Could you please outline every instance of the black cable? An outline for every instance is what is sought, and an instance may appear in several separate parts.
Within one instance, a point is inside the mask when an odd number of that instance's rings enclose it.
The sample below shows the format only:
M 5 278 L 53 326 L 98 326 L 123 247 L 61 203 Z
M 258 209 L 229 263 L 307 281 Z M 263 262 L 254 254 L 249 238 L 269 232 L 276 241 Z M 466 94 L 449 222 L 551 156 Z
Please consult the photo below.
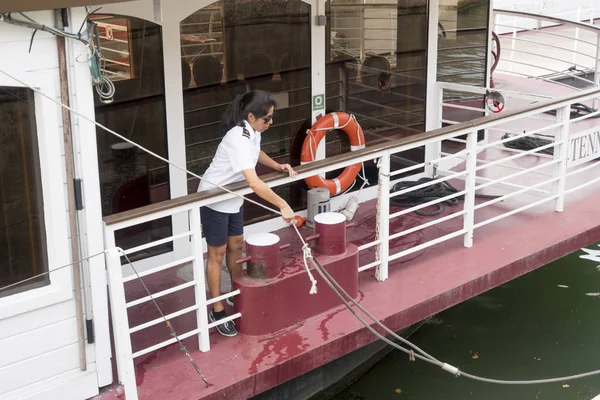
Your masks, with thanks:
M 390 197 L 390 203 L 395 206 L 406 208 L 413 207 L 460 192 L 447 181 L 444 181 L 397 196 Z M 444 205 L 454 206 L 464 199 L 464 195 L 459 195 L 434 205 L 439 209 L 429 212 L 421 210 L 416 210 L 415 213 L 422 216 L 432 216 L 439 215 L 444 209 Z M 429 182 L 435 179 L 423 177 L 416 181 L 402 181 L 395 184 L 389 192 L 392 193 Z M 491 199 L 498 198 L 499 196 L 476 194 L 474 197 Z
M 532 150 L 553 143 L 552 140 L 543 139 L 533 136 L 525 136 L 527 137 L 522 137 L 503 143 L 505 147 L 523 151 Z M 550 155 L 554 155 L 554 147 L 550 147 L 537 151 L 540 153 Z M 506 132 L 500 139 L 507 139 L 512 136 Z
M 578 118 L 587 115 L 598 112 L 598 110 L 586 105 L 582 103 L 573 103 L 570 107 L 570 119 Z M 545 112 L 547 114 L 556 115 L 557 111 L 555 110 L 550 110 Z M 589 117 L 592 118 L 596 118 L 600 117 L 600 114 Z

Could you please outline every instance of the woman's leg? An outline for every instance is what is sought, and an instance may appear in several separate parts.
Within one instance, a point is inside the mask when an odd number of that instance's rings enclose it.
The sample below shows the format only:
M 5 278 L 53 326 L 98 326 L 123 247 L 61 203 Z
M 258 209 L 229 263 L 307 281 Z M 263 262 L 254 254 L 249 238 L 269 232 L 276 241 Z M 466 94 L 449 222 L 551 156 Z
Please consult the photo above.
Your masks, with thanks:
M 207 276 L 208 287 L 212 298 L 220 296 L 221 278 L 221 267 L 226 252 L 227 244 L 220 246 L 208 246 Z M 213 304 L 213 309 L 216 313 L 224 310 L 223 303 L 219 301 Z
M 238 213 L 229 215 L 228 226 L 228 233 L 226 257 L 226 264 L 233 281 L 233 276 L 242 272 L 242 266 L 235 263 L 242 257 L 243 239 L 243 206 Z
M 201 207 L 201 220 L 208 248 L 208 257 L 206 271 L 207 281 L 210 293 L 212 298 L 220 296 L 221 268 L 226 253 L 227 245 L 227 228 L 229 215 L 221 213 L 206 207 Z M 224 308 L 222 302 L 215 302 L 212 309 L 216 312 L 223 311 Z

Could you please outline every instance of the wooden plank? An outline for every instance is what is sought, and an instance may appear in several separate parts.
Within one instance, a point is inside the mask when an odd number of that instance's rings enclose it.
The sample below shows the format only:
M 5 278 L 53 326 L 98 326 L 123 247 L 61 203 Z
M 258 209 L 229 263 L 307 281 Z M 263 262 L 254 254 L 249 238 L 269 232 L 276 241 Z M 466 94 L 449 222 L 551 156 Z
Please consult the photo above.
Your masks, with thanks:
M 0 398 L 4 394 L 35 383 L 67 372 L 79 368 L 79 358 L 78 345 L 74 344 L 29 359 L 0 368 Z
M 99 394 L 99 388 L 96 371 L 92 362 L 84 373 L 77 369 L 63 374 L 8 393 L 2 396 L 2 400 L 19 400 L 25 398 L 28 400 L 46 400 L 50 399 L 71 400 L 78 400 L 91 398 Z
M 75 316 L 54 324 L 48 325 L 17 335 L 0 340 L 0 347 L 2 355 L 0 358 L 0 368 L 52 351 L 71 345 L 77 344 L 77 328 Z
M 0 340 L 8 338 L 12 336 L 23 334 L 31 330 L 38 329 L 42 327 L 75 317 L 73 301 L 66 301 L 43 308 L 32 311 L 28 313 L 21 314 L 5 319 L 0 319 Z

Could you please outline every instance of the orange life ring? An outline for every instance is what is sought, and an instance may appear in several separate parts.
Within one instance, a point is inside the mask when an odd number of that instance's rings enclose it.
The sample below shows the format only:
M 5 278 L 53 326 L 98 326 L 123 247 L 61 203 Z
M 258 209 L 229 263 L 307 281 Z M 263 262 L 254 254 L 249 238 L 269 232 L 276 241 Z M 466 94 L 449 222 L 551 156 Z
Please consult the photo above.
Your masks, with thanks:
M 326 115 L 317 120 L 308 132 L 302 148 L 300 160 L 302 165 L 308 163 L 315 161 L 315 157 L 318 145 L 325 135 L 330 131 L 334 129 L 342 130 L 348 136 L 351 146 L 351 151 L 356 151 L 365 147 L 365 143 L 363 131 L 353 115 L 343 112 L 335 112 Z M 339 194 L 348 189 L 355 180 L 361 168 L 362 164 L 358 163 L 346 167 L 342 173 L 336 178 L 332 179 L 325 179 L 318 175 L 312 176 L 304 179 L 309 188 L 322 187 L 327 188 L 332 196 Z

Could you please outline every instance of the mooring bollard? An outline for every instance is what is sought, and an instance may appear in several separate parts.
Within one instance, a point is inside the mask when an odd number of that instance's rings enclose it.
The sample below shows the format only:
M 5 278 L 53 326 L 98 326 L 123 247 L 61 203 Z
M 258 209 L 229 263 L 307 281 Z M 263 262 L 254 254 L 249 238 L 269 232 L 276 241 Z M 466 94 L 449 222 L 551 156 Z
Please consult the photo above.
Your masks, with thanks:
M 346 217 L 340 213 L 330 212 L 318 214 L 314 217 L 315 227 L 315 234 L 310 236 L 306 237 L 306 241 L 317 239 L 316 253 L 324 255 L 339 255 L 346 252 Z
M 238 265 L 247 262 L 247 268 L 246 272 L 249 277 L 262 279 L 273 278 L 279 275 L 281 271 L 280 264 L 280 251 L 288 247 L 290 244 L 279 246 L 280 239 L 277 235 L 270 233 L 249 235 L 246 239 L 246 252 L 247 256 L 237 261 Z

